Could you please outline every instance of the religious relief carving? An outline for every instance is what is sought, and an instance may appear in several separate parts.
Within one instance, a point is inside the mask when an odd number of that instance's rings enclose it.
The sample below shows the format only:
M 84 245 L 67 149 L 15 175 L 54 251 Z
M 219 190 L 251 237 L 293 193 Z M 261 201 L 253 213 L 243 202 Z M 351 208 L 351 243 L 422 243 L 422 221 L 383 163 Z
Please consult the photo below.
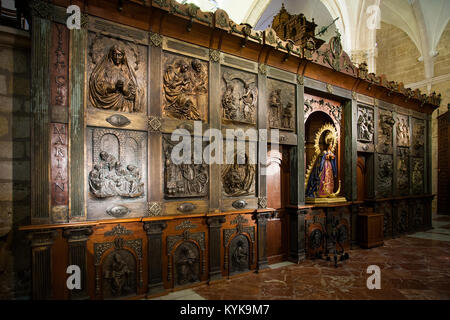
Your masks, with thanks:
M 250 247 L 248 239 L 245 235 L 240 234 L 234 237 L 231 241 L 229 248 L 229 258 L 230 264 L 229 271 L 230 275 L 242 272 L 248 271 L 250 268 Z
M 142 178 L 140 170 L 137 166 L 130 164 L 123 166 L 113 155 L 108 153 L 105 151 L 100 151 L 100 158 L 101 160 L 99 164 L 95 164 L 89 175 L 89 184 L 91 192 L 98 198 L 104 198 L 118 196 L 132 198 L 141 197 L 144 193 L 144 184 L 141 180 Z
M 407 116 L 399 115 L 397 117 L 396 127 L 397 141 L 397 146 L 402 146 L 409 147 L 410 145 L 410 138 L 409 121 Z
M 235 121 L 252 124 L 256 124 L 257 101 L 258 97 L 258 90 L 256 86 L 256 76 L 241 71 L 237 71 L 227 68 L 223 68 L 224 70 L 223 74 L 222 91 L 223 93 L 221 101 L 223 113 L 223 119 Z
M 175 285 L 179 286 L 188 284 L 196 282 L 200 280 L 200 253 L 198 248 L 195 244 L 191 242 L 185 241 L 179 245 L 175 251 L 174 255 L 175 277 Z
M 358 141 L 367 142 L 373 142 L 374 127 L 374 123 L 373 110 L 370 108 L 362 106 L 358 106 L 358 116 L 357 129 L 358 127 L 357 135 Z
M 417 157 L 423 156 L 424 152 L 425 132 L 425 124 L 423 120 L 413 119 L 412 124 L 413 124 L 412 133 L 412 147 L 411 151 L 413 156 L 419 156 Z
M 425 210 L 424 205 L 422 201 L 417 200 L 413 206 L 412 205 L 413 211 L 413 221 L 414 227 L 416 231 L 420 229 L 423 226 L 424 222 L 424 216 Z
M 277 128 L 284 130 L 293 131 L 295 126 L 295 103 L 294 96 L 295 98 L 294 86 L 286 84 L 280 81 L 269 79 L 268 83 L 270 92 L 269 99 L 269 128 Z
M 393 135 L 393 128 L 395 121 L 392 115 L 392 112 L 388 111 L 384 111 L 380 110 L 379 113 L 378 139 L 378 144 L 377 151 L 383 153 L 391 153 L 393 141 L 392 137 Z
M 254 192 L 254 188 L 256 168 L 255 164 L 250 164 L 249 157 L 247 153 L 243 154 L 238 157 L 238 153 L 235 153 L 233 163 L 224 165 L 222 171 L 222 183 L 224 192 L 226 196 L 233 197 L 237 197 L 242 196 L 249 195 Z
M 121 250 L 116 250 L 106 257 L 102 267 L 104 271 L 103 276 L 104 280 L 103 285 L 103 298 L 115 298 L 127 296 L 136 293 L 136 262 L 134 256 L 128 250 L 120 249 Z
M 393 160 L 391 155 L 378 154 L 378 173 L 376 179 L 377 184 L 376 191 L 377 197 L 389 197 L 392 193 L 392 187 L 393 165 Z
M 88 219 L 97 219 L 145 216 L 146 206 L 145 196 L 146 192 L 147 162 L 145 157 L 147 146 L 147 133 L 145 132 L 107 128 L 89 128 L 87 136 L 88 146 L 88 156 L 91 160 L 88 164 L 87 190 L 88 194 Z
M 414 194 L 419 194 L 423 193 L 424 181 L 424 163 L 423 159 L 411 158 L 412 164 L 411 166 L 412 170 L 412 189 Z
M 200 120 L 205 119 L 207 110 L 208 82 L 207 72 L 208 68 L 206 63 L 197 59 L 193 59 L 174 55 L 166 53 L 163 59 L 163 93 L 164 99 L 163 112 L 165 116 L 178 119 L 187 120 Z
M 89 97 L 90 105 L 95 108 L 129 113 L 138 112 L 145 112 L 145 107 L 146 95 L 145 84 L 147 80 L 145 64 L 141 62 L 146 55 L 145 51 L 146 49 L 134 43 L 110 38 L 99 34 L 90 34 L 90 39 L 89 54 L 90 58 L 89 63 L 90 74 L 89 79 Z
M 315 228 L 309 235 L 309 248 L 313 250 L 316 250 L 321 248 L 324 240 L 323 233 L 321 229 L 319 228 Z
M 204 163 L 198 164 L 194 163 L 194 154 L 192 153 L 190 161 L 185 161 L 179 164 L 174 163 L 171 156 L 173 148 L 178 143 L 172 142 L 169 138 L 165 137 L 163 138 L 164 172 L 164 193 L 167 198 L 194 197 L 200 197 L 207 196 L 208 192 L 209 172 L 208 165 Z
M 401 195 L 404 195 L 409 193 L 409 173 L 408 164 L 409 152 L 408 148 L 400 148 L 399 146 L 397 155 L 397 182 L 398 190 Z

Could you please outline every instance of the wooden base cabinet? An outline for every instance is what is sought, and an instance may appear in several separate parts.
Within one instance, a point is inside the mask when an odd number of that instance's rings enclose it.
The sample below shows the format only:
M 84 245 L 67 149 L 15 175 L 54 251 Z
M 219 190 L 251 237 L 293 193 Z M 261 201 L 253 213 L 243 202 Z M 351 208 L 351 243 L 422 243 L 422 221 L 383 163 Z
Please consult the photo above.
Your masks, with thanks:
M 384 215 L 381 213 L 359 213 L 358 216 L 358 242 L 361 247 L 366 248 L 370 248 L 377 247 L 383 245 L 383 240 L 384 236 L 383 231 L 383 223 Z

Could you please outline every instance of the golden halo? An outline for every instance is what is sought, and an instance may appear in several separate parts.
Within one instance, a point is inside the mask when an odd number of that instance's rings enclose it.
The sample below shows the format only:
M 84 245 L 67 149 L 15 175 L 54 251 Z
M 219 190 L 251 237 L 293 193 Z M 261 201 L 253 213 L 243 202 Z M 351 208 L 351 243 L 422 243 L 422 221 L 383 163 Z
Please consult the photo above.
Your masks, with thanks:
M 315 154 L 317 155 L 321 153 L 320 146 L 320 139 L 323 133 L 328 131 L 331 132 L 327 135 L 332 135 L 333 139 L 333 143 L 332 147 L 331 152 L 334 152 L 337 144 L 337 132 L 334 126 L 330 123 L 327 123 L 321 127 L 316 134 L 315 138 L 314 143 Z

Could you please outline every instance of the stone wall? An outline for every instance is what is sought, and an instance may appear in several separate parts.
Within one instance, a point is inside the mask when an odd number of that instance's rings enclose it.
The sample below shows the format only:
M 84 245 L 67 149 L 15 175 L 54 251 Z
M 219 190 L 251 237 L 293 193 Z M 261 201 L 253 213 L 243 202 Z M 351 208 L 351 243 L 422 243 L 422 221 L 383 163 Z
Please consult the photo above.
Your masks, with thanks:
M 392 25 L 381 22 L 381 29 L 377 30 L 376 39 L 378 54 L 376 66 L 376 74 L 379 75 L 385 74 L 390 81 L 404 82 L 404 84 L 417 82 L 425 79 L 424 66 L 423 62 L 419 62 L 418 59 L 421 55 L 419 51 L 407 34 L 400 29 Z
M 17 231 L 18 226 L 29 223 L 30 211 L 30 124 L 31 117 L 30 102 L 30 38 L 28 32 L 11 28 L 4 26 L 0 26 L 0 299 L 9 299 L 28 295 L 30 278 L 29 269 L 29 250 L 27 246 L 26 234 Z

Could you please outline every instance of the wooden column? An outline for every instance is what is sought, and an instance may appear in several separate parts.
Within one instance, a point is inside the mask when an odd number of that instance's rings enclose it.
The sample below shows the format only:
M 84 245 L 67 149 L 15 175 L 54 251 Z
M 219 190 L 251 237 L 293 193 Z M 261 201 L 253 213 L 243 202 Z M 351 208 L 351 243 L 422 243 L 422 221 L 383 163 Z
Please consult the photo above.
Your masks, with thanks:
M 221 96 L 220 91 L 221 79 L 220 52 L 217 50 L 211 50 L 210 54 L 209 75 L 209 128 L 214 129 L 221 130 Z M 212 163 L 209 166 L 210 173 L 209 194 L 209 212 L 216 212 L 220 211 L 221 203 L 221 198 L 220 185 L 221 177 L 220 164 Z M 216 151 L 223 154 L 223 150 L 218 150 Z
M 267 163 L 267 143 L 269 134 L 267 132 L 268 127 L 267 124 L 268 111 L 267 102 L 267 70 L 265 64 L 260 64 L 258 70 L 258 97 L 259 95 L 258 104 L 257 125 L 259 130 L 265 130 L 260 132 L 258 139 L 258 153 L 257 157 L 258 161 L 257 168 L 258 173 L 257 184 L 258 207 L 263 209 L 267 207 L 267 179 L 266 175 Z
M 270 212 L 257 212 L 253 217 L 257 223 L 257 254 L 258 258 L 257 263 L 257 270 L 259 271 L 268 268 L 268 263 L 266 251 L 266 239 L 267 234 L 266 230 L 267 222 L 270 216 Z
M 51 41 L 51 23 L 49 19 L 51 15 L 51 6 L 47 3 L 39 1 L 32 3 L 32 21 L 31 36 L 32 42 L 31 65 L 31 108 L 33 117 L 32 124 L 33 132 L 31 146 L 31 190 L 32 194 L 31 219 L 33 224 L 48 223 L 50 218 L 50 153 L 50 116 L 49 112 L 50 100 L 50 83 L 49 60 Z
M 289 217 L 290 237 L 290 242 L 289 261 L 296 263 L 300 263 L 301 261 L 305 260 L 306 255 L 305 250 L 305 215 L 307 210 L 305 209 L 288 208 Z
M 37 230 L 28 235 L 31 241 L 32 261 L 31 267 L 32 269 L 32 298 L 35 300 L 40 300 L 51 299 L 53 290 L 52 285 L 53 283 L 52 279 L 53 275 L 52 272 L 52 246 L 57 233 L 55 230 Z
M 303 205 L 305 200 L 305 190 L 304 186 L 305 182 L 305 165 L 304 161 L 305 151 L 304 115 L 304 83 L 303 76 L 297 76 L 296 95 L 296 103 L 297 107 L 296 118 L 297 146 L 292 148 L 290 154 L 290 203 L 295 206 Z
M 344 152 L 345 156 L 344 172 L 345 172 L 344 182 L 345 188 L 345 195 L 348 201 L 353 201 L 357 199 L 357 151 L 357 104 L 356 100 L 350 100 L 344 104 L 344 132 L 345 138 L 344 142 L 345 150 Z
M 75 227 L 73 228 L 65 228 L 63 232 L 63 237 L 67 238 L 69 254 L 69 265 L 76 265 L 80 268 L 81 274 L 81 289 L 74 289 L 70 291 L 70 298 L 73 300 L 89 299 L 87 284 L 87 254 L 86 245 L 90 235 L 93 233 L 92 227 Z
M 226 220 L 224 216 L 215 216 L 207 219 L 207 223 L 209 227 L 209 281 L 221 279 L 222 278 L 221 269 L 221 226 Z
M 80 29 L 71 29 L 70 36 L 71 41 L 70 46 L 71 50 L 70 69 L 70 142 L 70 183 L 72 187 L 70 189 L 70 221 L 81 221 L 86 219 L 85 196 L 85 137 L 85 118 L 84 114 L 85 98 L 85 69 L 86 63 L 87 33 L 86 24 Z
M 163 214 L 163 206 L 162 202 L 163 196 L 163 180 L 162 147 L 162 137 L 161 130 L 162 124 L 161 97 L 161 88 L 162 78 L 161 74 L 162 62 L 162 37 L 158 34 L 154 33 L 150 33 L 150 38 L 148 72 L 149 76 L 148 87 L 149 96 L 148 111 L 148 151 L 152 150 L 153 157 L 148 156 L 148 214 L 151 216 L 157 216 Z
M 148 245 L 148 289 L 147 294 L 150 295 L 160 292 L 165 290 L 164 289 L 162 271 L 162 238 L 163 230 L 167 227 L 167 223 L 164 221 L 154 221 L 150 222 L 144 222 L 144 229 L 147 233 Z

